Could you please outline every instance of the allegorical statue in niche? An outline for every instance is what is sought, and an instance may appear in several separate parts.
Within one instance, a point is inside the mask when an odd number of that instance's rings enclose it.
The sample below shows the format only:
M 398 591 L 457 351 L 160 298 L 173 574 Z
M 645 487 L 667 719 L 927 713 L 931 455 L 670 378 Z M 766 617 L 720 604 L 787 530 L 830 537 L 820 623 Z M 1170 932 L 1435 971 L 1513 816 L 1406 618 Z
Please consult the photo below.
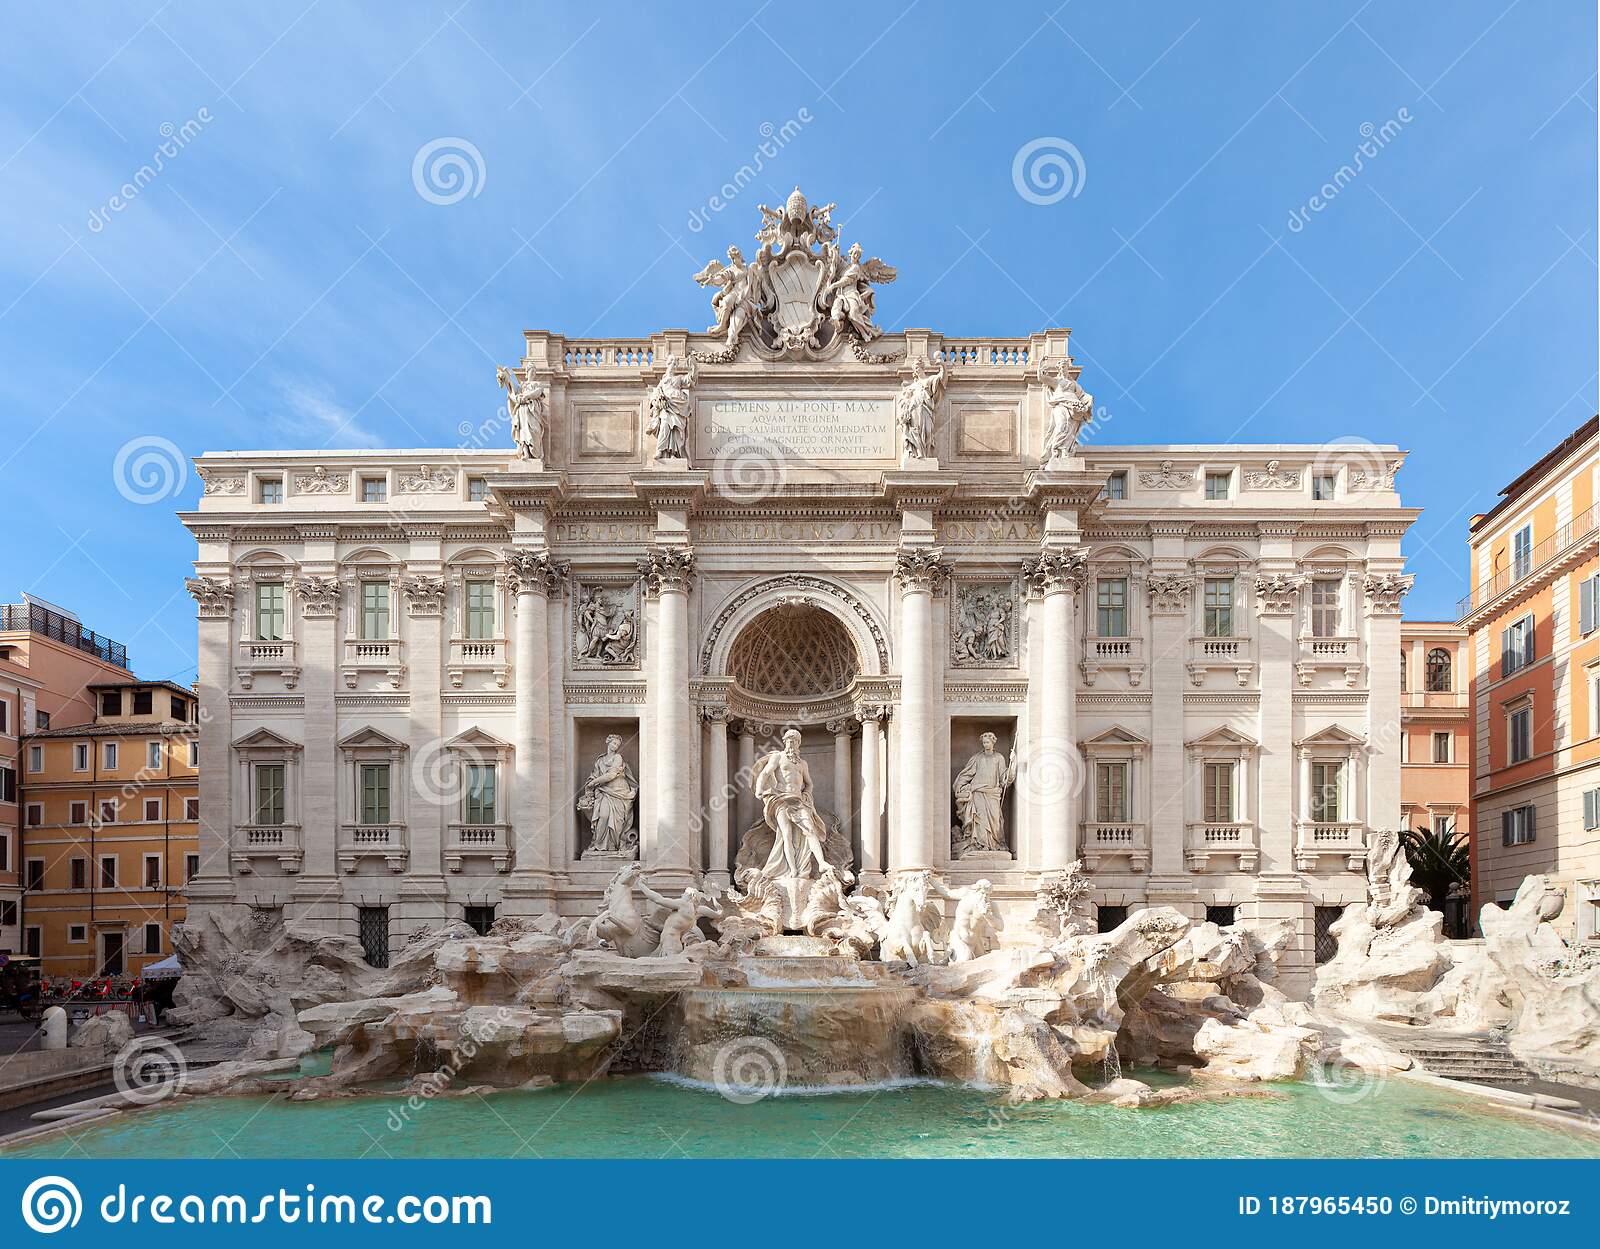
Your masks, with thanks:
M 912 360 L 912 376 L 903 383 L 898 398 L 898 414 L 904 455 L 912 460 L 933 458 L 934 444 L 935 416 L 938 398 L 947 380 L 947 370 L 942 361 L 935 370 L 930 370 L 921 357 Z
M 1014 747 L 1008 759 L 997 752 L 998 738 L 993 732 L 984 732 L 980 738 L 981 751 L 971 757 L 954 782 L 953 788 L 960 829 L 956 849 L 958 857 L 971 852 L 1007 852 L 1004 824 L 1003 805 L 1005 790 L 1015 782 L 1016 760 Z
M 622 738 L 612 733 L 606 739 L 606 751 L 595 762 L 576 803 L 577 810 L 588 818 L 591 832 L 590 843 L 584 854 L 611 857 L 625 857 L 634 853 L 639 842 L 634 820 L 634 804 L 639 792 L 639 785 L 631 768 L 621 754 Z
M 815 807 L 812 781 L 808 766 L 800 756 L 801 733 L 792 727 L 783 734 L 783 749 L 768 753 L 758 764 L 754 778 L 754 790 L 763 807 L 765 820 L 775 833 L 773 848 L 762 871 L 766 876 L 777 879 L 811 877 L 813 864 L 818 875 L 830 870 L 823 844 L 825 833 L 823 822 Z
M 687 460 L 687 431 L 692 405 L 691 393 L 696 379 L 696 369 L 692 357 L 686 361 L 676 353 L 667 357 L 663 376 L 650 393 L 648 404 L 648 421 L 645 432 L 657 439 L 655 458 L 659 460 Z
M 1093 399 L 1068 373 L 1064 360 L 1058 367 L 1054 384 L 1045 397 L 1049 413 L 1049 424 L 1045 449 L 1042 459 L 1046 462 L 1069 457 L 1075 449 L 1079 438 L 1093 410 Z
M 498 383 L 507 391 L 507 409 L 512 427 L 512 435 L 521 459 L 542 462 L 544 458 L 545 436 L 549 411 L 549 387 L 529 373 L 519 386 L 515 373 L 501 366 L 497 370 Z

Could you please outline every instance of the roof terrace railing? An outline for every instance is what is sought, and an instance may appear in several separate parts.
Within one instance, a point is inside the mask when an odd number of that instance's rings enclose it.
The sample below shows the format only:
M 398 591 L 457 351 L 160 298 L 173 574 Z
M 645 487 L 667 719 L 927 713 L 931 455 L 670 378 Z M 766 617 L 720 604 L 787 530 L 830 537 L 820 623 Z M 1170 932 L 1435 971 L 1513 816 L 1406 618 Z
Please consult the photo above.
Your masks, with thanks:
M 1548 537 L 1535 545 L 1520 559 L 1515 559 L 1510 567 L 1495 574 L 1458 602 L 1457 621 L 1462 620 L 1535 574 L 1579 544 L 1597 541 L 1597 524 L 1600 520 L 1600 504 L 1595 504 L 1578 514 Z
M 36 604 L 0 604 L 0 631 L 28 631 L 94 655 L 106 662 L 127 669 L 127 651 L 124 644 L 111 640 L 83 627 L 75 620 Z

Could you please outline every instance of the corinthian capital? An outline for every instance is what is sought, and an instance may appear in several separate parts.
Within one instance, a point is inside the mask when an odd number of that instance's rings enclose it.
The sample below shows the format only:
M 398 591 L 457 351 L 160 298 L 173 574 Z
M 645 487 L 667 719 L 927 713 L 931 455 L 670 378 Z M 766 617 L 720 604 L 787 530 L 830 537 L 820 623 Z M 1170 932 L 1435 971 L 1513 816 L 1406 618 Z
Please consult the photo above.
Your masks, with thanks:
M 227 617 L 231 612 L 235 591 L 231 582 L 203 576 L 185 579 L 185 587 L 198 604 L 198 615 L 203 618 Z
M 1415 574 L 1388 573 L 1366 575 L 1364 586 L 1367 602 L 1368 615 L 1398 615 L 1401 611 L 1401 600 L 1414 584 Z
M 913 548 L 899 551 L 896 556 L 895 575 L 903 590 L 936 592 L 950 576 L 951 568 L 943 562 L 943 548 Z
M 548 596 L 557 591 L 567 572 L 568 565 L 553 558 L 548 551 L 512 550 L 505 557 L 513 593 L 528 592 Z
M 1194 586 L 1194 579 L 1186 574 L 1168 573 L 1153 573 L 1147 578 L 1146 585 L 1151 611 L 1160 614 L 1180 614 L 1188 610 Z
M 1258 615 L 1280 615 L 1291 614 L 1295 611 L 1297 595 L 1305 581 L 1305 576 L 1297 574 L 1274 573 L 1258 575 L 1255 580 L 1254 590 Z
M 1045 594 L 1066 590 L 1075 594 L 1083 587 L 1087 574 L 1087 549 L 1079 547 L 1045 549 L 1038 557 L 1023 562 L 1023 577 L 1034 591 Z
M 667 591 L 688 592 L 694 571 L 695 555 L 692 549 L 685 547 L 652 547 L 638 561 L 638 569 L 650 592 L 657 594 Z

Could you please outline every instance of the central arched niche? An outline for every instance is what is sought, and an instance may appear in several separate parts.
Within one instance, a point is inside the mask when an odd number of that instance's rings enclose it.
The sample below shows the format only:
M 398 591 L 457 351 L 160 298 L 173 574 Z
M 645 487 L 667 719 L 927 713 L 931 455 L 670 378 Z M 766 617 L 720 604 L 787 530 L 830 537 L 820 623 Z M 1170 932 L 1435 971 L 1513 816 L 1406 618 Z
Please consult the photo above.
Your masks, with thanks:
M 757 698 L 776 700 L 817 699 L 842 694 L 854 683 L 860 667 L 855 645 L 845 626 L 830 612 L 808 603 L 780 604 L 762 612 L 741 629 L 729 653 L 728 674 L 742 691 Z

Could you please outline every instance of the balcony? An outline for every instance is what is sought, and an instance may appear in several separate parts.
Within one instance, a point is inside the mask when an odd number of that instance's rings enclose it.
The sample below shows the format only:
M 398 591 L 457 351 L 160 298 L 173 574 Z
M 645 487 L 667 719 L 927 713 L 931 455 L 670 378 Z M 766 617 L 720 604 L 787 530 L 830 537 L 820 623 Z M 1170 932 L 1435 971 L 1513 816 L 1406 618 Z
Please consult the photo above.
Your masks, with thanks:
M 1129 859 L 1129 870 L 1138 873 L 1148 872 L 1150 859 L 1148 824 L 1124 822 L 1095 822 L 1083 824 L 1080 854 L 1085 870 L 1094 873 L 1106 859 L 1123 855 Z
M 281 869 L 287 874 L 299 874 L 303 860 L 302 826 L 295 824 L 275 825 L 240 825 L 235 828 L 231 859 L 236 870 L 243 874 L 253 873 L 255 860 L 276 859 Z
M 1582 553 L 1592 546 L 1600 520 L 1600 504 L 1594 504 L 1574 517 L 1550 536 L 1534 545 L 1525 558 L 1479 585 L 1470 595 L 1459 600 L 1457 617 L 1460 624 L 1534 576 L 1558 574 L 1574 553 Z
M 461 688 L 465 674 L 474 671 L 486 671 L 492 673 L 497 687 L 505 688 L 509 682 L 508 642 L 504 638 L 481 639 L 452 638 L 449 643 L 449 656 L 447 664 L 448 679 L 452 688 Z
M 1223 856 L 1233 859 L 1238 869 L 1244 872 L 1255 872 L 1258 863 L 1259 851 L 1256 826 L 1243 822 L 1219 823 L 1197 822 L 1188 824 L 1186 833 L 1185 858 L 1190 871 L 1207 872 L 1212 858 Z
M 1296 870 L 1304 872 L 1316 871 L 1321 856 L 1338 856 L 1345 859 L 1345 867 L 1350 871 L 1364 871 L 1366 855 L 1366 827 L 1361 823 L 1300 821 L 1297 825 L 1297 836 L 1295 852 Z
M 300 675 L 296 643 L 292 640 L 241 640 L 238 645 L 235 667 L 235 675 L 240 687 L 246 690 L 252 689 L 256 675 L 263 673 L 280 676 L 286 689 L 295 689 Z
M 453 822 L 449 826 L 445 849 L 445 863 L 448 871 L 461 872 L 463 859 L 470 857 L 491 858 L 496 871 L 502 873 L 509 871 L 512 861 L 511 838 L 511 826 L 506 824 L 471 825 Z
M 362 858 L 382 858 L 391 872 L 400 873 L 406 870 L 410 858 L 406 826 L 393 824 L 383 825 L 346 824 L 341 826 L 337 852 L 340 870 L 352 874 Z
M 1201 686 L 1210 671 L 1224 671 L 1233 673 L 1240 688 L 1247 686 L 1255 668 L 1251 639 L 1242 637 L 1190 637 L 1187 666 L 1192 685 Z
M 400 689 L 405 674 L 404 643 L 401 639 L 363 639 L 347 638 L 344 642 L 343 672 L 346 688 L 356 688 L 359 675 L 363 672 L 381 673 L 394 689 Z
M 85 628 L 75 619 L 32 601 L 19 604 L 0 604 L 0 632 L 28 631 L 91 654 L 116 667 L 128 668 L 126 647 Z
M 1341 673 L 1347 688 L 1358 687 L 1362 669 L 1360 639 L 1353 637 L 1302 637 L 1299 642 L 1299 651 L 1296 667 L 1297 678 L 1302 686 L 1310 685 L 1313 676 L 1319 671 L 1332 670 Z
M 1084 640 L 1080 667 L 1085 687 L 1093 687 L 1100 671 L 1127 671 L 1130 686 L 1140 686 L 1145 670 L 1144 639 L 1139 637 L 1117 637 L 1113 638 L 1088 638 Z

